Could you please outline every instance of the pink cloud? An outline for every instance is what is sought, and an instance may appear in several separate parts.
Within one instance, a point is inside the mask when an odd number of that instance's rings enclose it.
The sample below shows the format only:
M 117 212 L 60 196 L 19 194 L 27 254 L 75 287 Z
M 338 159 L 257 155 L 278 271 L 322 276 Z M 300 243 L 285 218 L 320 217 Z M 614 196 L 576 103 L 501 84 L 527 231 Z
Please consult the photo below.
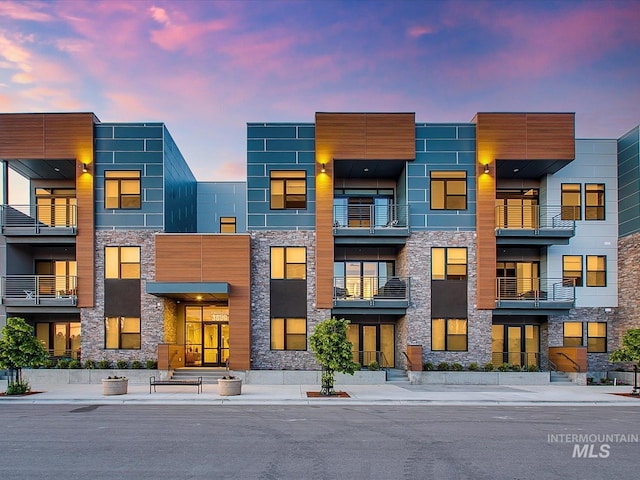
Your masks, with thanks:
M 436 29 L 430 26 L 413 26 L 408 29 L 407 33 L 409 37 L 416 38 L 422 37 L 422 36 L 430 34 L 435 33 Z
M 0 34 L 0 57 L 2 57 L 11 64 L 15 68 L 24 71 L 30 71 L 31 69 L 30 62 L 32 57 L 30 51 L 24 48 L 15 41 L 11 39 L 7 38 L 7 36 Z
M 49 6 L 41 2 L 32 2 L 28 3 L 22 2 L 9 2 L 5 1 L 5 2 L 0 3 L 0 16 L 4 16 L 16 20 L 26 20 L 40 22 L 48 22 L 54 19 L 52 16 L 39 10 L 39 7 L 47 7 Z

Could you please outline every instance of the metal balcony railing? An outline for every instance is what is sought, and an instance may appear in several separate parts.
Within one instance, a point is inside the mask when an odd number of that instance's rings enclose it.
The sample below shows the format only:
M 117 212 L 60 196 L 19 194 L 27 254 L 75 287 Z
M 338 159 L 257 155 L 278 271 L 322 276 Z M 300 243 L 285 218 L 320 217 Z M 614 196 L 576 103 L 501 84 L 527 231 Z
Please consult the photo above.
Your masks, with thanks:
M 3 304 L 22 305 L 37 305 L 41 304 L 52 305 L 76 305 L 77 301 L 77 276 L 37 275 L 9 275 L 2 277 L 1 291 Z
M 369 300 L 373 304 L 375 301 L 382 300 L 410 301 L 410 277 L 401 277 L 397 276 L 387 277 L 356 277 L 346 276 L 346 277 L 334 277 L 334 301 L 338 300 L 343 301 Z
M 498 302 L 506 300 L 511 301 L 532 301 L 538 304 L 540 301 L 555 302 L 566 302 L 571 303 L 575 301 L 575 288 L 573 279 L 550 278 L 536 277 L 498 277 L 496 280 L 496 293 Z
M 381 205 L 369 204 L 350 204 L 348 205 L 334 205 L 334 228 L 364 228 L 368 229 L 373 233 L 378 229 L 397 228 L 408 229 L 408 205 L 392 204 Z
M 11 231 L 11 229 L 23 231 L 30 231 L 35 234 L 42 233 L 51 233 L 52 230 L 72 230 L 74 233 L 77 225 L 77 209 L 76 205 L 35 205 L 0 205 L 0 219 L 3 232 Z
M 496 207 L 495 211 L 496 217 L 496 229 L 502 229 L 539 230 L 544 229 L 573 231 L 575 228 L 575 221 L 571 219 L 562 219 L 568 217 L 565 208 L 558 206 L 524 205 L 501 205 Z

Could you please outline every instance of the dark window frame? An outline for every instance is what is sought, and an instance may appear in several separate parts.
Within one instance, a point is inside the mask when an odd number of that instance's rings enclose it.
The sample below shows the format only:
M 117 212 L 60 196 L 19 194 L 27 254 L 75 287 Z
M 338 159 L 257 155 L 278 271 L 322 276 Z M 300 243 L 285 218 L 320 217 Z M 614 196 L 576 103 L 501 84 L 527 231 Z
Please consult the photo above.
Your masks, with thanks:
M 439 211 L 446 210 L 453 211 L 468 210 L 468 186 L 467 182 L 468 176 L 466 171 L 458 170 L 451 170 L 437 171 L 435 170 L 430 172 L 430 209 Z M 434 184 L 441 183 L 442 185 L 442 193 L 444 197 L 442 200 L 443 208 L 434 207 Z M 448 194 L 447 191 L 450 183 L 464 183 L 464 194 Z M 464 208 L 457 208 L 449 204 L 453 203 L 461 198 L 464 198 Z M 460 174 L 464 174 L 464 177 L 456 177 L 455 174 Z M 446 174 L 452 175 L 448 178 Z M 436 175 L 443 175 L 441 176 L 433 176 Z
M 275 351 L 307 351 L 308 329 L 308 325 L 307 318 L 299 317 L 271 317 L 270 322 L 270 350 Z M 281 341 L 284 348 L 274 348 L 273 339 L 274 334 L 273 327 L 273 320 L 282 320 L 283 322 L 282 336 Z M 304 334 L 296 333 L 287 334 L 288 321 L 304 321 L 305 329 Z M 299 338 L 304 336 L 304 343 L 305 347 L 304 349 L 296 348 L 290 348 L 289 345 L 292 340 L 290 337 L 295 337 Z
M 269 264 L 270 270 L 270 280 L 307 280 L 307 246 L 272 246 L 270 249 L 270 260 Z M 283 274 L 282 278 L 273 276 L 273 249 L 283 249 L 283 263 L 282 267 Z M 304 262 L 289 262 L 287 258 L 287 251 L 290 249 L 304 249 Z M 289 272 L 288 265 L 304 265 L 304 275 L 302 278 L 295 276 L 289 276 Z
M 116 210 L 120 209 L 125 210 L 140 210 L 142 207 L 142 172 L 139 170 L 109 170 L 105 171 L 104 208 L 110 210 Z M 117 187 L 117 200 L 118 206 L 107 206 L 107 185 L 114 183 Z M 127 182 L 137 181 L 138 187 L 138 194 L 122 194 L 122 183 L 126 181 Z M 123 205 L 123 199 L 132 200 L 137 198 L 137 204 L 134 206 L 129 206 Z M 125 175 L 131 173 L 138 173 L 137 177 Z M 108 175 L 113 173 L 113 176 Z
M 274 170 L 270 172 L 270 193 L 269 198 L 271 210 L 303 210 L 307 208 L 308 189 L 307 184 L 306 171 L 302 170 Z M 280 185 L 282 192 L 282 206 L 274 206 L 274 185 Z M 304 194 L 294 193 L 289 193 L 289 189 L 294 187 L 293 183 L 302 181 L 304 190 Z M 302 200 L 297 199 L 300 195 L 304 196 Z
M 563 286 L 569 286 L 582 287 L 584 284 L 583 255 L 562 255 L 562 270 Z M 579 277 L 574 275 L 568 275 L 568 273 L 577 272 L 576 270 L 567 270 L 565 267 L 565 258 L 569 257 L 580 258 L 580 273 Z
M 129 317 L 122 316 L 118 317 L 104 317 L 104 350 L 142 350 L 142 342 L 141 335 L 142 325 L 141 318 L 137 317 Z M 116 347 L 107 345 L 108 338 L 107 333 L 107 324 L 109 320 L 117 320 L 117 330 L 118 346 Z M 138 332 L 122 332 L 125 319 L 136 319 L 138 322 Z M 136 335 L 138 346 L 134 348 L 123 348 L 123 335 Z
M 587 353 L 607 353 L 608 326 L 607 322 L 587 322 Z M 591 324 L 598 325 L 604 325 L 605 329 L 604 336 L 594 335 L 592 336 L 590 333 L 590 328 L 589 328 Z M 597 341 L 591 342 L 590 339 L 603 339 L 604 346 L 600 347 L 597 347 Z M 596 344 L 592 346 L 592 343 Z
M 468 351 L 469 343 L 469 333 L 468 318 L 456 318 L 443 317 L 439 318 L 431 318 L 431 351 L 437 351 L 464 352 Z M 434 321 L 443 321 L 444 325 L 444 332 L 443 330 L 444 337 L 443 341 L 444 347 L 443 349 L 434 349 L 434 329 L 433 327 Z M 449 321 L 464 321 L 465 329 L 465 334 L 453 333 L 449 333 Z M 452 340 L 458 337 L 464 337 L 465 341 L 465 349 L 452 349 L 449 343 L 453 343 Z
M 106 245 L 104 251 L 104 257 L 105 261 L 104 270 L 105 279 L 116 279 L 120 280 L 124 279 L 131 280 L 137 279 L 141 279 L 142 275 L 142 250 L 140 246 L 132 245 L 122 246 L 118 246 Z M 116 277 L 107 277 L 107 249 L 109 249 L 116 248 L 118 253 L 117 252 L 118 276 Z M 122 259 L 122 248 L 137 248 L 139 253 L 138 257 L 140 261 L 136 262 L 124 262 Z M 123 265 L 138 265 L 138 276 L 136 277 L 123 276 Z
M 566 322 L 563 322 L 563 347 L 571 347 L 584 346 L 584 326 L 583 322 L 577 321 L 570 321 Z M 574 336 L 568 336 L 566 333 L 566 328 L 567 324 L 579 324 L 581 333 L 580 337 Z M 579 343 L 575 342 L 567 341 L 567 339 L 579 339 Z
M 584 200 L 585 206 L 585 220 L 590 221 L 599 221 L 606 220 L 606 213 L 605 208 L 606 204 L 605 189 L 606 189 L 605 184 L 599 183 L 586 183 L 585 186 Z M 589 204 L 589 199 L 595 197 L 597 199 L 596 204 Z M 589 187 L 595 187 L 595 190 L 589 191 Z
M 234 215 L 233 217 L 229 216 L 221 216 L 220 219 L 220 232 L 223 233 L 236 233 L 236 229 L 237 225 L 236 222 L 236 218 Z M 228 231 L 230 232 L 223 231 L 223 226 L 231 226 L 233 227 L 233 231 Z
M 582 185 L 579 183 L 561 183 L 561 220 L 572 220 L 577 221 L 582 220 Z M 565 206 L 565 195 L 567 197 L 576 195 L 576 192 L 579 205 L 567 204 Z M 577 191 L 573 188 L 569 188 L 578 186 Z
M 586 269 L 586 287 L 607 287 L 607 255 L 586 255 Z M 604 270 L 589 270 L 589 258 L 602 258 L 604 261 Z M 595 284 L 592 284 L 591 278 L 595 273 L 596 280 Z M 599 279 L 600 274 L 603 278 L 600 282 Z
M 468 266 L 469 262 L 468 255 L 468 247 L 451 247 L 432 247 L 430 252 L 431 256 L 431 277 L 433 281 L 456 280 L 468 280 Z M 465 271 L 464 275 L 449 273 L 453 266 L 459 266 L 463 264 L 453 263 L 449 261 L 449 250 L 453 250 L 456 249 L 465 250 Z M 433 273 L 433 250 L 444 250 L 444 278 L 434 278 Z

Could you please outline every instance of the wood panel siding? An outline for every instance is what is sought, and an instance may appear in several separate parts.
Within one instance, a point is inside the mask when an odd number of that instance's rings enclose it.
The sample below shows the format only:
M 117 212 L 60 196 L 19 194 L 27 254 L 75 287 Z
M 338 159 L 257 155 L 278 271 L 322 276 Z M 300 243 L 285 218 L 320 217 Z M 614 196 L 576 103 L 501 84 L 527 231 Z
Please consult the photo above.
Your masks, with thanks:
M 250 369 L 250 235 L 239 235 L 157 234 L 156 239 L 156 282 L 226 282 L 230 284 L 229 304 L 230 354 L 230 368 L 240 370 Z
M 317 308 L 331 308 L 333 299 L 333 171 L 333 160 L 388 160 L 406 161 L 415 159 L 415 113 L 316 113 L 315 134 L 316 168 L 316 302 Z M 321 172 L 322 164 L 325 164 L 325 173 Z
M 571 160 L 575 157 L 575 115 L 571 113 L 478 113 L 473 120 L 476 124 L 477 178 L 476 222 L 477 236 L 477 309 L 495 309 L 496 291 L 495 287 L 496 277 L 495 206 L 496 189 L 495 166 L 496 160 L 520 160 L 524 161 Z M 484 164 L 489 164 L 489 174 L 484 173 Z
M 94 181 L 91 166 L 93 162 L 94 126 L 98 121 L 93 113 L 72 113 L 48 114 L 0 114 L 0 158 L 10 163 L 24 159 L 53 161 L 58 160 L 76 160 L 77 233 L 76 238 L 76 256 L 78 276 L 78 307 L 92 307 L 94 303 L 94 278 L 95 274 L 94 257 Z M 89 173 L 83 173 L 81 166 L 85 162 L 89 167 Z

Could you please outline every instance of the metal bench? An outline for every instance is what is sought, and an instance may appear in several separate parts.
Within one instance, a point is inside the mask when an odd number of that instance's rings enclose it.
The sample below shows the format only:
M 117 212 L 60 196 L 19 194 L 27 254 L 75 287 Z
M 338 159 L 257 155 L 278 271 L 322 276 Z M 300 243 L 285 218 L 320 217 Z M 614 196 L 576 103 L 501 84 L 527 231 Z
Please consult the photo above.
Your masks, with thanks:
M 202 392 L 202 376 L 192 379 L 177 380 L 167 379 L 158 379 L 154 376 L 150 376 L 150 388 L 149 392 L 150 394 L 153 387 L 153 392 L 156 392 L 156 386 L 161 385 L 192 385 L 197 387 L 198 395 Z

